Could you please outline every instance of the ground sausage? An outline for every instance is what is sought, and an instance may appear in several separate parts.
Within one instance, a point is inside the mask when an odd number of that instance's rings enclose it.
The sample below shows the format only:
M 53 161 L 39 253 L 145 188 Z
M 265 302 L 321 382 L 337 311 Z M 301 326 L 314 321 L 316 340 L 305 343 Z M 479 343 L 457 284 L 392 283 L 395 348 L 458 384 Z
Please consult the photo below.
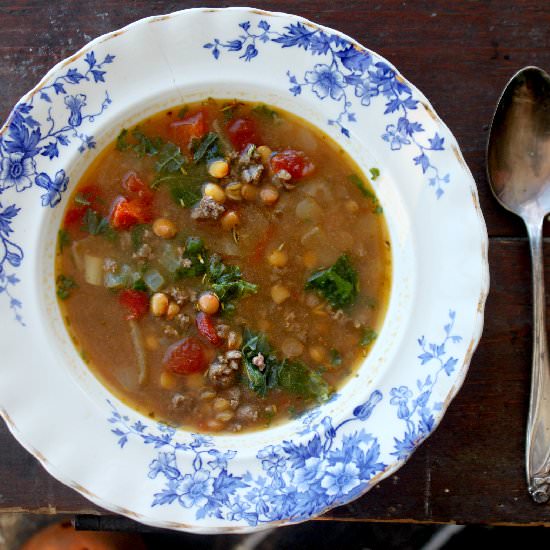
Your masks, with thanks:
M 240 421 L 244 423 L 257 422 L 259 414 L 258 410 L 254 405 L 246 404 L 239 407 L 236 412 L 236 418 Z
M 258 183 L 261 177 L 262 173 L 264 169 L 263 165 L 259 164 L 253 164 L 243 169 L 241 173 L 241 178 L 244 183 L 254 184 Z
M 191 213 L 191 219 L 218 219 L 225 210 L 224 206 L 220 204 L 210 197 L 204 196 L 200 201 L 193 209 Z
M 174 409 L 178 409 L 184 412 L 190 412 L 194 404 L 194 400 L 191 396 L 185 395 L 179 394 L 181 393 L 177 393 L 172 397 L 171 404 Z
M 222 388 L 227 388 L 234 385 L 237 382 L 239 365 L 236 361 L 228 361 L 224 356 L 218 356 L 214 362 L 210 366 L 207 374 L 210 381 L 214 386 Z

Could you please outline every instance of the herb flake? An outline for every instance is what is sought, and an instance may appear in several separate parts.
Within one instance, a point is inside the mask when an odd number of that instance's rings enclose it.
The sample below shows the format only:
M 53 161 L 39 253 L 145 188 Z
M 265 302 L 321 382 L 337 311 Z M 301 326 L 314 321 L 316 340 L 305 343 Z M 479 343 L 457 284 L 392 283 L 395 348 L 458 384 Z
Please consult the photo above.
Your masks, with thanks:
M 184 106 L 178 111 L 177 115 L 176 115 L 178 119 L 183 119 L 189 110 L 189 108 L 188 106 Z
M 147 224 L 139 224 L 132 227 L 131 232 L 131 240 L 133 251 L 136 252 L 140 248 L 143 243 L 144 234 L 147 228 Z
M 78 285 L 73 278 L 62 274 L 60 274 L 56 279 L 56 294 L 61 300 L 65 300 L 71 296 L 72 290 L 78 287 Z
M 252 108 L 252 112 L 262 117 L 270 119 L 273 121 L 277 120 L 280 116 L 278 112 L 273 109 L 262 103 L 257 105 Z
M 91 203 L 86 197 L 85 195 L 81 193 L 77 193 L 74 198 L 74 202 L 80 205 L 85 206 L 89 206 Z
M 69 246 L 71 243 L 71 238 L 69 233 L 64 229 L 60 229 L 58 232 L 58 245 L 59 253 L 61 254 L 66 246 Z
M 225 104 L 220 110 L 223 114 L 223 121 L 226 123 L 230 121 L 235 115 L 238 108 L 242 103 L 236 100 L 232 102 Z
M 379 214 L 383 213 L 383 209 L 380 204 L 378 199 L 374 193 L 368 188 L 360 177 L 355 174 L 351 174 L 348 178 L 350 182 L 358 188 L 364 196 L 370 200 L 374 207 L 373 211 L 375 214 Z
M 369 327 L 364 327 L 363 330 L 360 342 L 360 346 L 364 348 L 368 348 L 376 339 L 378 335 L 376 331 Z
M 119 134 L 116 139 L 116 143 L 115 148 L 119 151 L 124 151 L 128 149 L 129 149 L 130 145 L 127 141 L 128 130 L 124 127 Z
M 332 350 L 331 348 L 329 355 L 331 364 L 334 366 L 340 366 L 342 363 L 342 357 L 339 351 L 333 348 Z

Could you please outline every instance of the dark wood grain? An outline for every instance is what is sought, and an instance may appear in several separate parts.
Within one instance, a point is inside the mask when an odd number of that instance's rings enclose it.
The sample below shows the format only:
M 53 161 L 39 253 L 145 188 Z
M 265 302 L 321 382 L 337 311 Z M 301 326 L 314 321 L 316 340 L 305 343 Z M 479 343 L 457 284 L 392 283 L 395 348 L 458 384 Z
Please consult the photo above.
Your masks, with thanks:
M 296 13 L 347 33 L 396 64 L 403 74 L 422 90 L 456 136 L 477 183 L 491 241 L 490 257 L 492 290 L 487 304 L 485 332 L 462 390 L 451 405 L 440 427 L 397 474 L 385 481 L 367 495 L 353 503 L 330 512 L 329 516 L 336 519 L 503 523 L 550 523 L 550 507 L 533 505 L 525 490 L 523 458 L 530 369 L 531 299 L 528 249 L 521 222 L 495 205 L 485 178 L 484 153 L 488 128 L 497 98 L 509 77 L 522 66 L 533 63 L 550 70 L 550 9 L 546 2 L 502 0 L 475 2 L 396 1 L 373 2 L 357 0 L 340 5 L 329 0 L 247 2 L 257 7 Z M 0 0 L 0 118 L 5 118 L 19 97 L 34 85 L 54 63 L 72 53 L 94 37 L 113 30 L 142 17 L 202 5 L 198 2 L 96 0 L 55 2 Z M 49 476 L 29 453 L 25 452 L 2 425 L 0 429 L 0 509 L 88 512 L 99 509 Z M 233 2 L 208 2 L 212 6 L 238 5 Z

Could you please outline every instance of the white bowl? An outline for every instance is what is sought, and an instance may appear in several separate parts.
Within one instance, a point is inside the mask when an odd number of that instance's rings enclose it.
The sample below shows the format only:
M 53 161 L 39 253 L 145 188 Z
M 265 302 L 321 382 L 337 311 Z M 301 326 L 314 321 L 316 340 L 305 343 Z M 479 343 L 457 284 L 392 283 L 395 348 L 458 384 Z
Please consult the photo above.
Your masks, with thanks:
M 58 64 L 17 104 L 2 131 L 0 145 L 0 226 L 1 412 L 14 436 L 56 477 L 102 507 L 155 526 L 205 533 L 240 532 L 305 520 L 353 500 L 399 468 L 434 429 L 462 383 L 482 329 L 484 303 L 488 292 L 487 237 L 474 182 L 452 134 L 436 115 L 426 98 L 400 75 L 390 63 L 343 34 L 294 16 L 245 8 L 194 9 L 142 20 L 91 42 L 72 57 Z M 388 221 L 393 253 L 393 282 L 387 316 L 377 341 L 356 375 L 334 398 L 299 419 L 262 431 L 238 435 L 202 436 L 156 424 L 114 398 L 89 371 L 71 343 L 55 300 L 54 261 L 57 232 L 69 193 L 98 151 L 115 137 L 120 129 L 164 108 L 209 96 L 267 102 L 302 116 L 330 135 L 356 160 L 365 173 L 377 166 L 382 175 L 372 182 Z

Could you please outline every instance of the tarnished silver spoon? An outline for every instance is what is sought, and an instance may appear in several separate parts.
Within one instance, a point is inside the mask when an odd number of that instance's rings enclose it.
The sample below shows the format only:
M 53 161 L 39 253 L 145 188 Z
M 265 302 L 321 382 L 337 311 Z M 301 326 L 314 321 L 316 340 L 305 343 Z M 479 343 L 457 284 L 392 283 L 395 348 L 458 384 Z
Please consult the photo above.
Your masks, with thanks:
M 532 261 L 532 278 L 534 313 L 531 393 L 526 438 L 526 472 L 529 493 L 536 502 L 547 502 L 550 498 L 550 379 L 545 320 L 545 298 L 543 265 L 542 228 L 545 215 L 550 211 L 550 75 L 536 67 L 525 67 L 510 80 L 499 101 L 492 122 L 487 151 L 487 173 L 494 195 L 503 206 L 523 219 L 528 231 Z

